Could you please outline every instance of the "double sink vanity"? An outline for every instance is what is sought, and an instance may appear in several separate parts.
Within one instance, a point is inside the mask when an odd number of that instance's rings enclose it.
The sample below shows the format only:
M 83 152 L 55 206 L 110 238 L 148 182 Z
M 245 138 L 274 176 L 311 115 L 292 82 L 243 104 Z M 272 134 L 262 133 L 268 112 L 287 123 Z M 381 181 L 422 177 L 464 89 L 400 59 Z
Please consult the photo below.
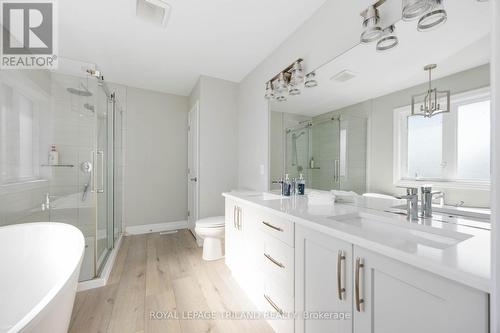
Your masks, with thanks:
M 416 333 L 429 332 L 477 333 L 488 332 L 490 273 L 490 234 L 488 223 L 481 218 L 440 213 L 436 211 L 433 218 L 421 219 L 417 222 L 408 222 L 401 209 L 405 201 L 358 196 L 352 203 L 315 204 L 307 195 L 284 197 L 273 193 L 235 192 L 224 193 L 226 204 L 226 262 L 234 277 L 259 310 L 267 314 L 269 323 L 277 333 L 352 332 Z
M 312 58 L 298 58 L 266 81 L 264 97 L 269 100 L 269 172 L 260 171 L 262 183 L 244 185 L 272 192 L 226 192 L 226 261 L 235 278 L 260 310 L 272 314 L 269 323 L 277 333 L 485 333 L 489 331 L 490 253 L 491 244 L 489 215 L 491 184 L 491 118 L 490 65 L 491 31 L 488 6 L 483 1 L 446 1 L 446 24 L 424 32 L 406 17 L 393 22 L 387 17 L 376 17 L 397 2 L 379 1 L 362 15 L 367 23 L 380 18 L 383 31 L 394 34 L 385 37 L 395 42 L 390 51 L 363 40 L 316 68 Z M 293 193 L 296 183 L 306 187 L 306 195 L 285 197 L 272 193 L 280 184 L 283 194 Z M 427 1 L 402 1 L 410 8 Z

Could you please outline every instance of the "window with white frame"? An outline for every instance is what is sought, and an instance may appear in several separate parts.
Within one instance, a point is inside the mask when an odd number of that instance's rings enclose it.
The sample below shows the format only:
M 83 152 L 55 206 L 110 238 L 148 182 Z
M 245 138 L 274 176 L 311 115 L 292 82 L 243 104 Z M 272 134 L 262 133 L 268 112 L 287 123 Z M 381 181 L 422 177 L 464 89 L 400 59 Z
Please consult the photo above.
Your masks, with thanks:
M 451 96 L 451 112 L 436 115 L 430 118 L 425 118 L 421 116 L 411 116 L 411 105 L 395 110 L 394 138 L 395 146 L 394 175 L 396 184 L 423 181 L 430 181 L 442 184 L 487 187 L 490 182 L 490 92 L 489 87 Z
M 4 83 L 0 83 L 0 133 L 1 137 L 0 146 L 0 184 L 4 184 L 15 183 L 37 179 L 38 177 L 38 151 L 37 147 L 38 137 L 38 117 L 36 103 L 21 92 L 15 88 Z

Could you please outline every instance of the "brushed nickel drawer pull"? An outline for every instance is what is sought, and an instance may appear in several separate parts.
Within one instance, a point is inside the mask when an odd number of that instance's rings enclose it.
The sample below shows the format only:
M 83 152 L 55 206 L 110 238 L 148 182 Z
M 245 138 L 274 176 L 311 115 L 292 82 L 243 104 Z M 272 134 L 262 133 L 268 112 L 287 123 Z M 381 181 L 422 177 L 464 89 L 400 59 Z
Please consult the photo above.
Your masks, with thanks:
M 364 299 L 360 298 L 360 269 L 365 266 L 363 265 L 365 264 L 361 263 L 361 259 L 359 257 L 356 259 L 355 278 L 355 292 L 356 310 L 361 313 L 361 304 L 364 303 Z
M 264 255 L 266 258 L 277 266 L 281 268 L 285 268 L 285 266 L 280 262 L 271 257 L 269 254 L 265 253 L 264 254 Z
M 263 221 L 261 222 L 268 227 L 277 231 L 283 232 L 283 229 L 279 227 L 277 227 L 267 222 Z
M 264 294 L 264 297 L 271 306 L 281 315 L 283 315 L 284 312 L 272 301 L 270 297 Z
M 340 250 L 338 251 L 337 262 L 337 284 L 338 298 L 339 300 L 343 300 L 343 292 L 344 294 L 346 290 L 342 285 L 342 263 L 346 258 L 344 254 L 344 251 Z
M 233 209 L 233 224 L 234 228 L 238 228 L 236 227 L 237 211 L 237 206 L 234 206 Z
M 237 225 L 237 229 L 240 230 L 241 230 L 241 225 L 242 227 L 241 220 L 241 209 L 239 206 L 237 210 L 238 217 L 237 222 L 238 220 Z

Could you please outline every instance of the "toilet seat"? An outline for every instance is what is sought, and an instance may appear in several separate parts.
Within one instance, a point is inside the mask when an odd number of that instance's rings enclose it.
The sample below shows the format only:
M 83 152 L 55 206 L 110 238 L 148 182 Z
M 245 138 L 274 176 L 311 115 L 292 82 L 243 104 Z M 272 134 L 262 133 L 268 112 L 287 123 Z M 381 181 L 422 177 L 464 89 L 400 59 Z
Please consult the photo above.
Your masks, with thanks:
M 225 217 L 223 216 L 217 216 L 215 217 L 210 217 L 198 220 L 196 223 L 196 227 L 205 228 L 217 228 L 224 227 L 225 225 Z

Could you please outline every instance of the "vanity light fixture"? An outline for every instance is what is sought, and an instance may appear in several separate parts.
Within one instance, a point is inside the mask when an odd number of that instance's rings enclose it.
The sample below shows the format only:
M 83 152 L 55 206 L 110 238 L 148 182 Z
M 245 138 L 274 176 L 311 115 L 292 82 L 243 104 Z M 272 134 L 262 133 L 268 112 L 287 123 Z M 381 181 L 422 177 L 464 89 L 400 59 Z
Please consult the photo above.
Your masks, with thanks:
M 304 80 L 304 76 L 303 59 L 299 58 L 279 73 L 272 78 L 266 83 L 265 98 L 269 100 L 274 98 L 278 101 L 287 101 L 287 95 L 297 95 L 301 93 L 301 89 L 302 83 L 307 88 L 319 85 L 315 79 L 315 72 L 310 73 L 306 76 L 306 80 Z
M 286 97 L 285 93 L 287 92 L 288 86 L 283 72 L 281 72 L 278 77 L 277 82 L 276 80 L 273 84 L 276 93 L 275 98 L 279 101 L 286 101 Z
M 443 5 L 443 0 L 427 0 L 431 2 L 432 8 L 419 19 L 417 27 L 417 31 L 427 31 L 439 26 L 445 23 L 447 19 L 447 13 Z
M 378 8 L 387 0 L 378 0 L 362 12 L 360 14 L 363 18 L 362 28 L 363 30 L 360 37 L 360 41 L 363 43 L 368 43 L 373 42 L 379 39 L 382 35 L 383 30 L 380 24 L 380 17 Z
M 417 19 L 432 8 L 432 3 L 428 0 L 403 0 L 402 17 L 403 21 L 411 21 Z
M 301 93 L 300 86 L 304 81 L 304 75 L 302 66 L 301 62 L 297 61 L 293 64 L 293 66 L 291 72 L 291 74 L 289 84 L 289 94 L 292 95 L 297 95 Z
M 450 91 L 440 91 L 436 88 L 432 88 L 432 78 L 431 74 L 432 70 L 437 68 L 437 64 L 430 64 L 426 66 L 425 65 L 424 70 L 427 71 L 429 76 L 428 89 L 425 93 L 417 95 L 412 96 L 411 113 L 412 117 L 417 115 L 422 116 L 429 118 L 435 115 L 442 113 L 450 112 Z
M 379 51 L 386 51 L 391 49 L 395 47 L 399 44 L 399 41 L 397 36 L 395 33 L 395 27 L 396 26 L 392 25 L 383 30 L 383 37 L 379 39 L 379 40 L 376 45 L 376 50 Z
M 311 71 L 313 72 L 308 73 L 305 78 L 305 82 L 304 84 L 306 88 L 312 88 L 318 86 L 318 83 L 316 79 L 316 75 L 315 71 Z
M 265 98 L 267 99 L 271 99 L 275 96 L 271 81 L 268 81 L 266 84 Z

